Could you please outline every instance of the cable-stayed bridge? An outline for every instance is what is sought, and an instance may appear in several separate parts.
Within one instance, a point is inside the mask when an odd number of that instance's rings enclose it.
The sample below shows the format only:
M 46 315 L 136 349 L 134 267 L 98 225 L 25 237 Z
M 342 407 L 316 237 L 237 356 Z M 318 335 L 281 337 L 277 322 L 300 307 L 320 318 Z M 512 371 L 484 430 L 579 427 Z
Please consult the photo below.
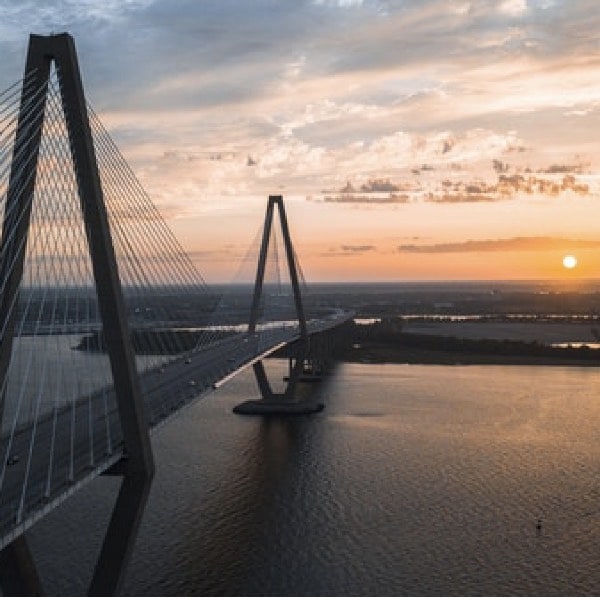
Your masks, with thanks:
M 269 196 L 264 223 L 243 260 L 233 284 L 217 291 L 207 286 L 135 176 L 84 95 L 73 39 L 67 35 L 31 36 L 24 78 L 0 92 L 0 215 L 2 219 L 0 265 L 0 583 L 5 593 L 40 593 L 41 587 L 25 539 L 26 529 L 100 473 L 124 476 L 90 588 L 92 594 L 114 593 L 118 588 L 132 550 L 154 470 L 149 434 L 186 405 L 219 386 L 251 364 L 262 399 L 241 404 L 237 411 L 254 414 L 313 412 L 323 407 L 295 401 L 294 390 L 302 374 L 320 372 L 331 353 L 337 334 L 352 315 L 311 302 L 292 242 L 282 196 Z M 277 351 L 289 359 L 289 377 L 284 393 L 274 393 L 261 360 Z

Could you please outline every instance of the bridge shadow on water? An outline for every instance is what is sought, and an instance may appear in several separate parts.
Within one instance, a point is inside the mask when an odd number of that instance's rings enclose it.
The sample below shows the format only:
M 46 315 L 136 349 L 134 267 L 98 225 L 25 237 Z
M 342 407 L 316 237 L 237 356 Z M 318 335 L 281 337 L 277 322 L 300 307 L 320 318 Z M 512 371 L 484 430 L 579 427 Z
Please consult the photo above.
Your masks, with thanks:
M 179 594 L 241 595 L 270 593 L 264 588 L 276 580 L 285 586 L 285 570 L 291 568 L 285 540 L 295 536 L 301 537 L 303 525 L 301 518 L 308 506 L 305 491 L 312 478 L 318 476 L 318 438 L 322 430 L 316 421 L 321 417 L 317 415 L 296 417 L 233 417 L 244 432 L 229 449 L 228 463 L 219 480 L 198 508 L 194 526 L 185 530 L 176 553 L 169 558 L 173 565 L 166 571 L 186 573 L 186 582 L 176 586 Z M 299 394 L 310 394 L 318 391 L 314 385 L 300 385 Z M 171 593 L 171 582 L 164 590 L 149 585 L 148 593 Z
M 185 424 L 198 435 L 197 425 L 204 436 L 194 440 L 195 457 L 177 467 L 181 496 L 175 501 L 171 474 L 159 462 L 166 459 L 164 441 L 158 449 L 159 469 L 154 491 L 149 503 L 147 523 L 140 532 L 139 547 L 155 545 L 157 539 L 169 539 L 168 551 L 149 556 L 144 549 L 139 552 L 140 561 L 135 558 L 124 591 L 133 594 L 234 595 L 269 594 L 274 588 L 285 595 L 288 576 L 286 571 L 292 570 L 295 557 L 291 555 L 300 544 L 293 543 L 294 537 L 302 537 L 303 525 L 302 516 L 311 509 L 305 491 L 319 475 L 318 468 L 322 415 L 294 417 L 246 417 L 233 415 L 230 408 L 245 397 L 257 397 L 252 376 L 249 370 L 232 383 L 232 391 L 224 390 L 206 399 L 194 412 L 194 422 Z M 327 380 L 320 385 L 308 384 L 299 386 L 299 395 L 323 394 L 327 386 Z M 280 364 L 269 370 L 279 381 L 284 372 L 283 361 L 272 361 Z M 173 514 L 165 516 L 166 501 L 172 508 Z M 171 451 L 181 459 L 180 449 Z M 155 526 L 164 529 L 156 534 Z
M 186 546 L 184 553 L 190 556 L 189 594 L 239 595 L 261 592 L 261 583 L 269 578 L 269 572 L 279 567 L 284 549 L 280 547 L 282 535 L 281 529 L 295 526 L 290 521 L 297 508 L 292 508 L 298 497 L 302 495 L 303 473 L 311 459 L 310 444 L 312 436 L 307 419 L 268 417 L 260 418 L 253 433 L 245 442 L 235 469 L 229 471 L 216 492 L 210 496 L 200 509 L 203 517 L 197 530 L 190 530 L 181 544 Z M 299 537 L 302 524 L 297 522 Z
M 301 563 L 303 574 L 311 574 L 312 550 L 301 542 L 305 525 L 303 517 L 315 510 L 308 492 L 322 475 L 319 468 L 323 451 L 326 413 L 296 417 L 246 417 L 232 414 L 231 409 L 240 400 L 256 396 L 251 371 L 246 371 L 219 392 L 210 395 L 183 412 L 153 437 L 157 471 L 131 563 L 121 593 L 135 595 L 261 595 L 293 593 L 299 575 L 292 570 Z M 85 594 L 118 489 L 119 478 L 101 477 L 79 492 L 32 529 L 31 544 L 47 593 L 58 595 Z M 299 384 L 298 394 L 317 394 L 326 400 L 328 379 L 319 384 Z M 284 361 L 269 361 L 277 364 L 274 371 L 279 381 L 284 373 Z M 308 590 L 312 588 L 311 582 L 305 581 Z

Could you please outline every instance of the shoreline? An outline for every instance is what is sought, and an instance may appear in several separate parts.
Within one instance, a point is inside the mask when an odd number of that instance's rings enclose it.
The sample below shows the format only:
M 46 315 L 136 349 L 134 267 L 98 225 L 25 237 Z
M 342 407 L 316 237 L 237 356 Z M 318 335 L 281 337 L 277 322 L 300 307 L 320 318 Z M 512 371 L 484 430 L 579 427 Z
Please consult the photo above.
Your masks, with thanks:
M 337 357 L 339 361 L 357 364 L 417 364 L 440 365 L 510 365 L 547 366 L 600 367 L 600 362 L 596 359 L 589 359 L 523 355 L 517 355 L 513 356 L 470 352 L 458 352 L 439 350 L 427 350 L 416 348 L 398 348 L 391 344 L 374 343 L 374 344 L 363 343 L 360 349 L 349 348 L 339 352 Z
M 338 350 L 337 357 L 341 361 L 366 364 L 405 364 L 476 365 L 480 364 L 600 367 L 600 350 L 593 342 L 598 342 L 598 330 L 577 324 L 567 323 L 557 326 L 546 323 L 499 324 L 495 323 L 451 323 L 445 322 L 414 324 L 408 325 L 399 318 L 366 325 L 354 325 L 347 346 Z M 560 342 L 567 343 L 578 339 L 584 344 L 593 344 L 579 347 L 555 347 L 551 345 Z

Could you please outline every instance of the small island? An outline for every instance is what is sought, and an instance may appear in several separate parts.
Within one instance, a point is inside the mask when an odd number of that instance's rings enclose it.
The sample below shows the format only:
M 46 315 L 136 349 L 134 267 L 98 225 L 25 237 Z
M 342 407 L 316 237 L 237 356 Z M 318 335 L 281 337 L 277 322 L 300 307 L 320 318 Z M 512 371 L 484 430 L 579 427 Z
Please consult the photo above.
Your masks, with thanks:
M 217 331 L 202 329 L 193 330 L 185 329 L 131 329 L 131 338 L 134 351 L 136 355 L 173 355 L 190 351 L 202 344 L 206 340 L 212 341 L 230 336 L 233 332 L 225 331 Z M 80 341 L 73 349 L 88 352 L 98 352 L 103 353 L 107 351 L 102 331 L 97 331 L 91 334 L 82 337 Z

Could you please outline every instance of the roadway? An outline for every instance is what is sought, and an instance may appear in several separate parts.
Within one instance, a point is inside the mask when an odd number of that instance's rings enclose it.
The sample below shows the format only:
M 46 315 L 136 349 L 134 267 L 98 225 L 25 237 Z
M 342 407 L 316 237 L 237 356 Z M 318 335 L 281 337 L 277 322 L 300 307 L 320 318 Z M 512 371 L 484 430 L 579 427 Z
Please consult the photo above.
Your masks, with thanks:
M 51 508 L 74 492 L 78 487 L 120 460 L 123 455 L 122 434 L 113 386 L 98 390 L 93 395 L 78 400 L 40 418 L 35 426 L 20 427 L 12 436 L 6 435 L 0 441 L 0 548 L 9 543 L 21 529 L 28 527 Z M 147 419 L 151 433 L 184 406 L 211 391 L 222 382 L 282 346 L 298 339 L 298 327 L 281 329 L 266 329 L 255 335 L 236 334 L 175 358 L 139 374 Z M 348 313 L 337 311 L 333 316 L 308 322 L 309 335 L 341 325 L 352 316 Z

